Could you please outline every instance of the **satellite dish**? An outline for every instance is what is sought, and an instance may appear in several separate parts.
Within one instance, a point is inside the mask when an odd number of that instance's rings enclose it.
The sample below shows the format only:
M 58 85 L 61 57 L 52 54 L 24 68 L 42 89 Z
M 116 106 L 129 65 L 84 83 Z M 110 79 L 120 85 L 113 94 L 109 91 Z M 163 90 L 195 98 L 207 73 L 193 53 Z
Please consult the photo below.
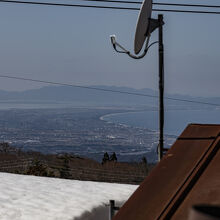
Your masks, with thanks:
M 164 147 L 164 109 L 164 58 L 163 35 L 163 26 L 164 24 L 163 19 L 163 15 L 161 14 L 158 15 L 158 19 L 151 19 L 152 7 L 152 0 L 143 0 L 139 14 L 136 29 L 134 44 L 134 50 L 135 54 L 133 54 L 127 50 L 121 45 L 116 41 L 116 35 L 110 35 L 112 45 L 116 52 L 126 54 L 130 57 L 134 59 L 140 59 L 144 57 L 147 53 L 150 47 L 155 44 L 158 43 L 159 48 L 158 53 L 159 51 L 159 120 L 159 140 L 158 151 L 159 161 L 163 157 L 163 153 L 167 150 Z M 149 45 L 150 38 L 150 34 L 158 28 L 158 41 L 153 42 Z M 143 45 L 145 41 L 145 48 L 142 54 L 138 55 L 141 50 Z
M 136 28 L 135 38 L 134 43 L 134 50 L 135 54 L 138 54 L 141 50 L 147 36 L 148 38 L 150 34 L 150 27 L 149 29 L 151 16 L 152 8 L 152 0 L 144 0 L 141 7 L 138 18 Z
M 110 36 L 112 45 L 116 51 L 117 52 L 126 54 L 132 58 L 136 59 L 140 59 L 144 57 L 147 53 L 148 49 L 154 44 L 159 42 L 157 41 L 149 45 L 150 35 L 154 30 L 158 28 L 164 24 L 162 20 L 160 23 L 158 19 L 153 19 L 151 18 L 152 8 L 152 0 L 144 0 L 142 3 L 139 14 L 137 22 L 136 29 L 134 44 L 134 50 L 135 54 L 133 54 L 129 51 L 127 50 L 121 45 L 116 41 L 116 37 L 117 36 L 113 35 Z M 143 46 L 143 45 L 145 41 L 145 48 L 142 54 L 137 56 L 137 55 L 141 50 Z M 118 47 L 119 48 L 121 49 L 119 51 Z

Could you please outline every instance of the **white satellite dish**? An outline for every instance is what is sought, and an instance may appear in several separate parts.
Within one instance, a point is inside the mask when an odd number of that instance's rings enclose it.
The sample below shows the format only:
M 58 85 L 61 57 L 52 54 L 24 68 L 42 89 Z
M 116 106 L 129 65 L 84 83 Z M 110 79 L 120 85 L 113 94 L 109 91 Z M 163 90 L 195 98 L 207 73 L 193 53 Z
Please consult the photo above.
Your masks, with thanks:
M 136 55 L 131 54 L 131 52 L 127 50 L 116 41 L 116 36 L 111 34 L 110 39 L 111 37 L 111 42 L 115 50 L 120 53 L 125 53 L 129 55 L 131 57 L 135 59 L 139 59 L 143 58 L 146 54 L 149 48 L 149 47 L 158 42 L 155 42 L 148 46 L 150 38 L 150 34 L 156 29 L 163 25 L 165 23 L 161 22 L 160 23 L 158 19 L 153 19 L 151 18 L 152 8 L 152 0 L 144 0 L 142 3 L 139 14 L 137 22 L 135 35 L 134 46 L 134 51 Z M 146 41 L 145 45 L 145 49 L 141 55 L 136 56 L 141 50 L 145 41 Z M 121 50 L 117 49 L 120 48 Z
M 138 54 L 141 50 L 144 43 L 146 39 L 146 37 L 149 37 L 150 33 L 150 28 L 149 28 L 151 16 L 152 8 L 152 0 L 144 0 L 141 7 L 139 14 L 137 23 L 136 28 L 135 38 L 134 43 L 134 50 L 135 54 Z
M 143 2 L 140 10 L 138 19 L 136 29 L 134 44 L 134 51 L 136 55 L 131 54 L 130 51 L 127 50 L 116 41 L 116 36 L 111 34 L 111 42 L 114 48 L 117 52 L 126 54 L 132 58 L 136 59 L 140 59 L 144 57 L 147 53 L 149 48 L 154 44 L 158 43 L 159 47 L 159 90 L 159 128 L 160 132 L 158 150 L 159 160 L 162 158 L 163 154 L 166 149 L 163 147 L 164 143 L 163 131 L 164 127 L 164 60 L 163 37 L 163 26 L 164 24 L 163 19 L 163 15 L 161 14 L 158 15 L 158 19 L 151 19 L 152 7 L 152 0 L 143 0 Z M 151 33 L 158 28 L 158 40 L 148 45 L 149 43 Z M 146 40 L 145 46 L 145 50 L 144 48 L 142 55 L 138 55 L 142 49 L 143 45 Z

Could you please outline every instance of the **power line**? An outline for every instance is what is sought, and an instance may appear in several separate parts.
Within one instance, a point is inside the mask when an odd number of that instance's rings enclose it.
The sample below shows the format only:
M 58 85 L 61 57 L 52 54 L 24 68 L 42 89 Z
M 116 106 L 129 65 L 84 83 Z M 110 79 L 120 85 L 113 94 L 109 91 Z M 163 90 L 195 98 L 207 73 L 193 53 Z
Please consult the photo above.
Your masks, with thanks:
M 108 92 L 115 93 L 131 95 L 138 96 L 154 98 L 158 98 L 160 97 L 156 95 L 152 95 L 141 93 L 130 92 L 117 90 L 107 89 L 94 87 L 77 85 L 73 84 L 64 83 L 51 81 L 40 80 L 28 78 L 11 76 L 5 75 L 0 75 L 0 78 L 14 79 L 18 80 L 34 82 L 41 83 L 56 85 L 66 86 L 78 88 L 93 90 Z M 219 107 L 220 107 L 220 104 L 198 101 L 183 99 L 167 97 L 163 97 L 168 100 L 184 102 L 191 103 L 214 106 Z
M 189 4 L 173 3 L 166 3 L 154 2 L 151 4 L 155 5 L 166 6 L 188 7 L 197 7 L 214 8 L 220 8 L 220 5 L 215 5 L 199 4 Z M 138 1 L 124 1 L 118 0 L 120 1 L 116 0 L 78 0 L 78 1 L 95 2 L 113 3 L 126 4 L 142 4 L 142 2 Z
M 93 2 L 97 2 L 112 3 L 127 4 L 142 4 L 142 2 L 136 1 L 130 1 L 116 0 L 76 0 L 78 1 Z
M 71 4 L 59 3 L 41 2 L 30 1 L 6 0 L 0 0 L 0 3 L 8 3 L 21 4 L 38 5 L 53 6 L 72 7 L 91 8 L 110 9 L 124 10 L 128 10 L 139 11 L 140 9 L 141 8 L 127 7 L 123 7 L 107 6 L 89 5 Z M 220 14 L 220 12 L 218 11 L 210 11 L 192 10 L 180 10 L 162 9 L 152 9 L 152 11 L 162 12 L 166 12 L 183 13 L 187 13 L 206 14 Z
M 152 9 L 152 11 L 163 12 L 167 12 L 182 13 L 187 13 L 202 14 L 220 14 L 220 12 L 216 11 L 208 11 L 192 10 L 178 10 L 162 9 Z
M 204 5 L 200 4 L 184 4 L 168 3 L 153 3 L 153 5 L 167 6 L 171 6 L 184 7 L 198 7 L 213 8 L 220 8 L 220 5 L 208 5 L 204 4 L 206 5 L 202 4 Z
M 87 5 L 74 4 L 58 3 L 42 2 L 27 1 L 7 0 L 0 0 L 1 3 L 7 3 L 22 4 L 39 5 L 52 6 L 56 6 L 71 7 L 75 7 L 90 8 L 94 8 L 111 9 L 128 10 L 139 10 L 139 8 L 123 7 L 106 6 Z
M 87 86 L 84 86 L 72 84 L 57 82 L 50 81 L 38 80 L 29 78 L 17 77 L 4 75 L 0 75 L 0 78 L 16 79 L 17 80 L 27 81 L 34 82 L 43 83 L 57 85 L 73 87 L 78 88 L 93 90 L 103 91 L 105 92 L 109 92 L 125 94 L 139 96 L 144 96 L 154 98 L 158 98 L 158 96 L 154 95 L 149 95 L 140 93 L 136 93 L 123 91 L 107 89 L 100 88 Z

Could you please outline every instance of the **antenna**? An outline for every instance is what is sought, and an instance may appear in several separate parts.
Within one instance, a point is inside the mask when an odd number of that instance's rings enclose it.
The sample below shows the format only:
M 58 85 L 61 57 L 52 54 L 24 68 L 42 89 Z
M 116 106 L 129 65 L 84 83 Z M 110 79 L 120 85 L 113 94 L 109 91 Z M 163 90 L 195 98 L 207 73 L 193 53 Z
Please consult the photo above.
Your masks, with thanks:
M 167 149 L 164 148 L 164 58 L 163 35 L 163 26 L 164 24 L 163 19 L 163 15 L 159 14 L 157 19 L 151 18 L 152 8 L 152 0 L 144 0 L 142 3 L 137 22 L 134 43 L 134 54 L 127 50 L 116 41 L 116 36 L 112 35 L 110 36 L 113 47 L 118 53 L 125 53 L 130 57 L 134 59 L 140 59 L 144 57 L 147 53 L 150 47 L 158 42 L 159 46 L 159 101 L 159 131 L 158 157 L 161 161 L 163 154 Z M 150 37 L 152 32 L 158 28 L 158 41 L 153 42 L 149 46 Z M 138 55 L 143 47 L 145 41 L 145 46 L 143 51 L 141 55 Z

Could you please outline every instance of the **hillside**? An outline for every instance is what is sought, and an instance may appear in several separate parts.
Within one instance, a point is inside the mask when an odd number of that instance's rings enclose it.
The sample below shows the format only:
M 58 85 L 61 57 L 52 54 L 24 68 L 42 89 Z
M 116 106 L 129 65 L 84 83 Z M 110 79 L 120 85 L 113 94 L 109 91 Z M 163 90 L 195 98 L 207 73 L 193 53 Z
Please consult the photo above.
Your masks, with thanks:
M 154 165 L 153 164 L 149 164 L 145 161 L 136 162 L 132 162 L 108 161 L 103 164 L 88 158 L 76 156 L 72 154 L 44 155 L 38 152 L 24 152 L 16 148 L 10 146 L 6 143 L 0 143 L 0 172 L 5 172 L 30 175 L 52 177 L 67 179 L 82 180 L 87 181 L 110 182 L 115 183 L 138 184 L 142 182 Z

